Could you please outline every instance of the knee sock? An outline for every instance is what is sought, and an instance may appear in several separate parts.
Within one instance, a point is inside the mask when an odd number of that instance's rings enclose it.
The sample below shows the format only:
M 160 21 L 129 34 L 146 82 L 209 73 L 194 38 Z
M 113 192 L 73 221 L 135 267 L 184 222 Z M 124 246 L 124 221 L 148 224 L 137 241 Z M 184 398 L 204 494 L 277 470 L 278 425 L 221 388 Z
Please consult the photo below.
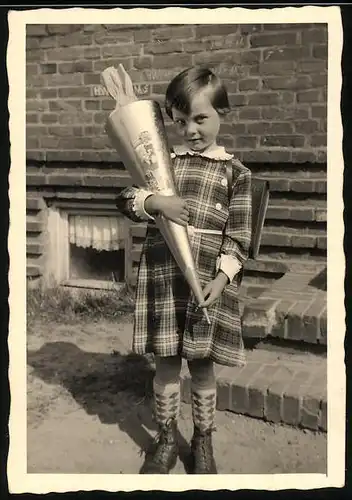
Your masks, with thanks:
M 153 384 L 154 394 L 154 412 L 157 423 L 162 426 L 166 425 L 171 419 L 177 419 L 179 414 L 180 404 L 180 381 L 181 359 L 177 356 L 165 358 L 156 357 L 156 372 Z
M 214 371 L 213 362 L 206 360 L 195 360 L 188 363 L 192 381 L 192 414 L 194 425 L 198 430 L 202 432 L 214 429 L 216 406 L 216 383 Z

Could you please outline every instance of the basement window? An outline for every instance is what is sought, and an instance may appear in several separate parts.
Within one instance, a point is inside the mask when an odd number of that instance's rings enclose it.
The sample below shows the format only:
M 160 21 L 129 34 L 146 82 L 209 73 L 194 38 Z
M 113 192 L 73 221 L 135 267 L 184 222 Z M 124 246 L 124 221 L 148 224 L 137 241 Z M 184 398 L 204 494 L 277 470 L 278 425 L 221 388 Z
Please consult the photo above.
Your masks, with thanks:
M 48 254 L 48 266 L 47 273 L 55 282 L 65 286 L 84 288 L 106 289 L 121 288 L 125 280 L 125 243 L 127 223 L 127 219 L 112 209 L 94 209 L 59 206 L 61 207 L 50 207 L 48 225 L 50 248 Z

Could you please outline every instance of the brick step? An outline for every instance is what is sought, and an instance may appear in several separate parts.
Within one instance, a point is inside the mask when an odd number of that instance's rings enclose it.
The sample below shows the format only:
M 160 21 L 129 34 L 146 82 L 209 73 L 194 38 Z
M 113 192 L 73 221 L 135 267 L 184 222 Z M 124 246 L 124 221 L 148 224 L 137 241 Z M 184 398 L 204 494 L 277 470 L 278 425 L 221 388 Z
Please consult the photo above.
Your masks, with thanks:
M 289 227 L 281 227 L 266 225 L 264 226 L 261 239 L 261 245 L 276 247 L 285 247 L 301 249 L 313 249 L 326 250 L 327 246 L 327 237 L 326 230 L 317 228 L 303 228 L 301 229 Z
M 327 370 L 325 357 L 306 353 L 288 353 L 262 349 L 247 350 L 247 364 L 244 368 L 216 366 L 217 374 L 217 409 L 221 411 L 226 410 L 276 423 L 282 423 L 314 430 L 327 431 Z M 191 382 L 187 367 L 184 362 L 181 377 L 181 392 L 182 402 L 191 403 Z
M 327 209 L 325 200 L 296 200 L 289 200 L 271 199 L 267 210 L 266 217 L 267 221 L 271 219 L 280 220 L 287 220 L 307 222 L 327 222 Z
M 45 206 L 45 203 L 42 197 L 37 197 L 30 195 L 29 196 L 27 192 L 26 203 L 26 210 L 29 211 L 34 212 L 38 212 L 42 210 Z
M 267 175 L 263 172 L 254 175 L 257 178 L 269 180 L 269 188 L 271 192 L 305 193 L 312 193 L 327 194 L 327 181 L 326 177 L 300 177 L 296 175 L 294 176 L 286 175 L 284 177 L 281 171 L 281 176 L 271 176 Z
M 312 345 L 327 346 L 327 311 L 326 278 L 323 267 L 318 271 L 311 272 L 307 271 L 303 272 L 291 271 L 265 288 L 261 289 L 256 286 L 254 290 L 246 284 L 240 289 L 239 295 L 244 337 L 258 340 L 270 337 L 286 340 L 304 342 L 307 346 Z
M 43 254 L 44 248 L 43 243 L 37 238 L 34 239 L 32 238 L 27 240 L 26 249 L 27 256 L 38 256 Z
M 42 233 L 44 229 L 44 224 L 40 217 L 39 217 L 32 215 L 27 215 L 26 220 L 26 232 L 29 233 Z

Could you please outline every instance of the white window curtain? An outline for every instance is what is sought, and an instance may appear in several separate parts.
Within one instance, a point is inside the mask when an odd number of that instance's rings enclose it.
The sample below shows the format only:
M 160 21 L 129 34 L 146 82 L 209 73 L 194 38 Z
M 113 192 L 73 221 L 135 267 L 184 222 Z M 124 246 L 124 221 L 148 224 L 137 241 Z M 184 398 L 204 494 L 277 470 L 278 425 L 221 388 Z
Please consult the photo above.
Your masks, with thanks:
M 71 215 L 69 218 L 69 233 L 70 243 L 80 247 L 86 248 L 91 247 L 99 251 L 116 251 L 124 248 L 124 219 L 114 216 L 93 216 Z

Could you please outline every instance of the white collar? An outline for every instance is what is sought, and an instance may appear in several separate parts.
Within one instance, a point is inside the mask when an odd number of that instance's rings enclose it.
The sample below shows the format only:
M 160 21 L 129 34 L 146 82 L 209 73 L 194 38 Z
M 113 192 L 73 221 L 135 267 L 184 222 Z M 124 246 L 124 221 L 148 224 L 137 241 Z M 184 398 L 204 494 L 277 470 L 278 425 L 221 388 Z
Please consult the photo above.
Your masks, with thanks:
M 231 154 L 227 153 L 223 146 L 209 146 L 205 151 L 201 152 L 194 151 L 184 146 L 174 146 L 174 152 L 170 154 L 173 159 L 177 156 L 180 156 L 188 154 L 193 156 L 195 155 L 203 157 L 210 159 L 219 160 L 229 160 L 235 157 Z

